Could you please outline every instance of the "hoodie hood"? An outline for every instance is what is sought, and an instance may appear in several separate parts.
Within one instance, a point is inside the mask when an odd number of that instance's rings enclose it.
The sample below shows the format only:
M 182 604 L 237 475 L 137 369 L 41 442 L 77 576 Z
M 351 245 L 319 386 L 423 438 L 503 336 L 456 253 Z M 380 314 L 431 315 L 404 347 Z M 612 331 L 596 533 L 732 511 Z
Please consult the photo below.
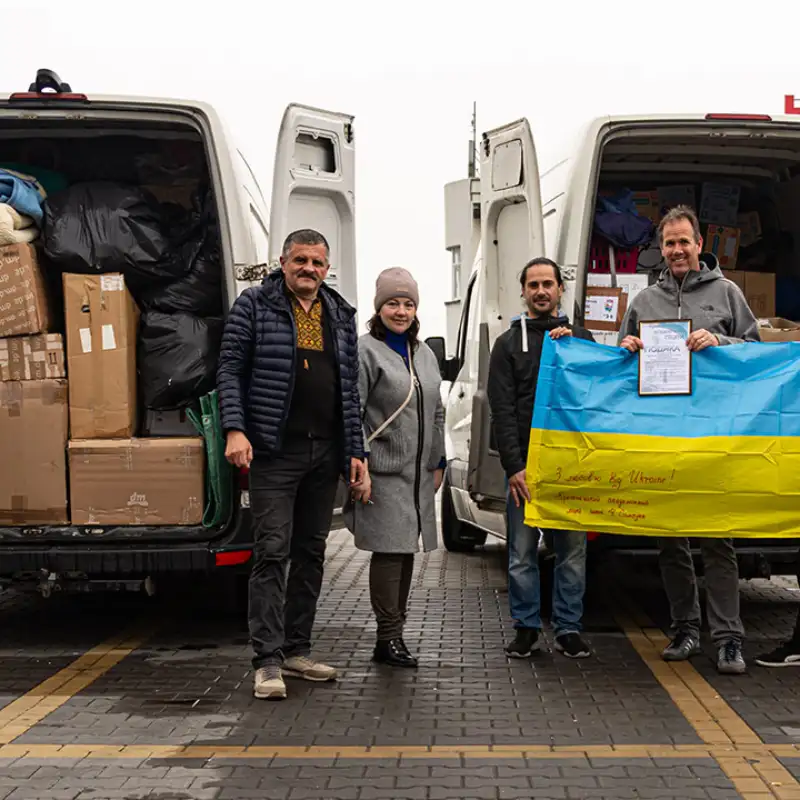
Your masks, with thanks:
M 657 281 L 657 285 L 668 292 L 677 292 L 680 288 L 684 291 L 691 290 L 692 287 L 725 278 L 721 271 L 717 257 L 711 253 L 701 253 L 699 258 L 700 264 L 700 269 L 687 272 L 682 282 L 676 279 L 668 266 L 663 269 Z
M 513 317 L 510 323 L 510 328 L 517 327 L 521 327 L 521 322 L 523 318 L 526 320 L 526 328 L 534 330 L 550 330 L 554 328 L 569 325 L 569 318 L 561 313 L 557 316 L 539 317 L 528 317 L 526 311 L 525 314 Z

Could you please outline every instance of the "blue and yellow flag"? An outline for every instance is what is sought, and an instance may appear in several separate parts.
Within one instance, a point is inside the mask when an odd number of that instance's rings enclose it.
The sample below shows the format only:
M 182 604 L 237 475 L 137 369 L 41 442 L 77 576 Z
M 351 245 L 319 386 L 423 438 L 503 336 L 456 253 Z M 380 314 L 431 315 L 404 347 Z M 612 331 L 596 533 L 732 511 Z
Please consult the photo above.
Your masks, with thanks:
M 638 356 L 618 348 L 572 338 L 554 341 L 545 336 L 533 416 L 526 475 L 532 499 L 526 506 L 525 521 L 533 526 L 623 534 L 675 536 L 800 537 L 800 343 L 752 343 L 715 347 L 693 354 L 692 395 L 644 397 L 638 395 Z

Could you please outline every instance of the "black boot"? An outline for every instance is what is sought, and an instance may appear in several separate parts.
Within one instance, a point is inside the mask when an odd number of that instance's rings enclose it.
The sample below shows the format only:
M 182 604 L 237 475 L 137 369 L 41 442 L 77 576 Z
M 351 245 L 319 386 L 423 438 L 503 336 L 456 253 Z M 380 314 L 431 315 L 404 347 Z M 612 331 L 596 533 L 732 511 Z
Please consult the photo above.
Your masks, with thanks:
M 386 641 L 378 641 L 375 647 L 373 655 L 373 661 L 393 666 L 412 668 L 416 668 L 418 665 L 417 659 L 411 655 L 402 639 L 394 639 Z

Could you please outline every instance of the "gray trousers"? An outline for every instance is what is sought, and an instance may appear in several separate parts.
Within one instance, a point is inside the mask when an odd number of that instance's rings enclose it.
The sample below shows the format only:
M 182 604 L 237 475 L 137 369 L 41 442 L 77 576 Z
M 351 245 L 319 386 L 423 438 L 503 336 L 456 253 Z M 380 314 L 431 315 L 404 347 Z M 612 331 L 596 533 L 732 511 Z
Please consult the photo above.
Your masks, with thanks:
M 737 560 L 732 540 L 728 538 L 708 538 L 700 540 L 706 584 L 706 612 L 712 640 L 717 646 L 729 640 L 743 641 L 744 630 L 739 611 L 739 577 Z M 673 633 L 686 632 L 699 638 L 701 615 L 697 583 L 688 538 L 666 537 L 659 540 L 660 551 L 659 562 L 664 586 L 670 605 Z

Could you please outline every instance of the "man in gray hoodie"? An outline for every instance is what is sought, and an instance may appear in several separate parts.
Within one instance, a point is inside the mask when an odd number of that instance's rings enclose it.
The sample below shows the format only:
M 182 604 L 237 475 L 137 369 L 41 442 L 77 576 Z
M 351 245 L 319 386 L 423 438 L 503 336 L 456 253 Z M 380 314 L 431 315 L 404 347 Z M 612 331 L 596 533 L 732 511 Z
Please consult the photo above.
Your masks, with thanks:
M 703 242 L 697 217 L 691 207 L 679 206 L 670 210 L 660 222 L 659 231 L 662 254 L 667 265 L 657 281 L 634 298 L 623 320 L 618 340 L 621 347 L 635 353 L 644 346 L 638 336 L 640 320 L 691 319 L 693 329 L 687 341 L 688 350 L 696 353 L 708 347 L 760 340 L 757 322 L 738 286 L 723 276 L 714 255 L 702 252 Z M 717 668 L 720 673 L 741 674 L 747 670 L 742 651 L 744 631 L 739 612 L 739 579 L 737 558 L 731 538 L 704 538 L 701 543 L 707 590 L 707 615 L 712 638 L 717 648 Z M 695 572 L 688 538 L 666 537 L 659 540 L 661 573 L 671 610 L 673 638 L 661 655 L 668 661 L 685 660 L 700 651 L 699 633 L 701 616 Z

